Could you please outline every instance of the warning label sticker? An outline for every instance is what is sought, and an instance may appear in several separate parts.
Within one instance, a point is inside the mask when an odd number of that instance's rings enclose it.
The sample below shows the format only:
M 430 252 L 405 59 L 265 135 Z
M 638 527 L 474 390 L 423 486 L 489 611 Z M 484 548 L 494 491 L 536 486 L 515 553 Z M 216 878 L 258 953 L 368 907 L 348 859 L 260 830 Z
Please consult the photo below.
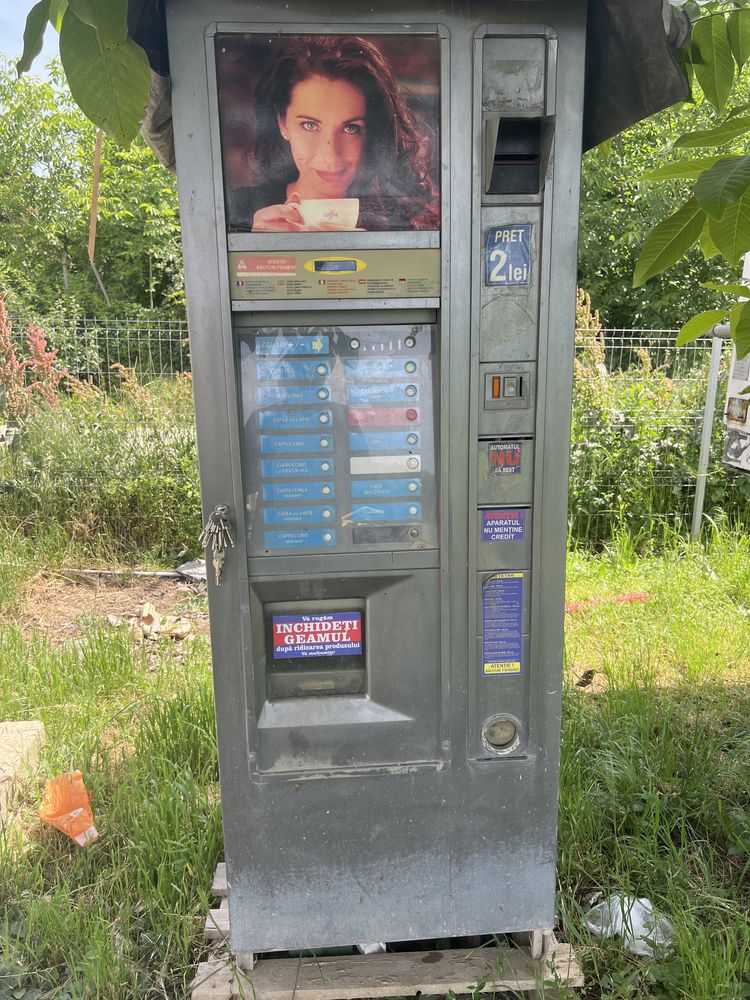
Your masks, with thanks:
M 499 542 L 523 542 L 525 537 L 526 510 L 522 509 L 501 509 L 497 510 L 482 511 L 482 542 L 488 543 Z
M 482 591 L 482 676 L 521 674 L 522 646 L 523 572 L 495 574 L 484 582 Z
M 362 635 L 361 612 L 345 611 L 347 612 L 301 615 L 272 616 L 273 659 L 327 656 L 358 655 L 362 653 Z
M 489 474 L 493 476 L 520 474 L 522 470 L 522 446 L 520 442 L 490 442 L 488 448 L 488 458 Z

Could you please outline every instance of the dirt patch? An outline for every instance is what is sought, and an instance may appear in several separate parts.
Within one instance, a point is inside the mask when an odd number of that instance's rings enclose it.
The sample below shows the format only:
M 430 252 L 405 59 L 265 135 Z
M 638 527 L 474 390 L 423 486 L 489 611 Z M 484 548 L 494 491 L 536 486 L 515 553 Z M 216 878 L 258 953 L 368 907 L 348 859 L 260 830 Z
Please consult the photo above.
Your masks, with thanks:
M 193 587 L 185 581 L 159 577 L 116 577 L 109 575 L 78 576 L 61 573 L 44 573 L 33 578 L 25 587 L 12 618 L 25 634 L 40 630 L 56 643 L 76 637 L 83 628 L 99 622 L 106 624 L 110 616 L 121 618 L 139 616 L 144 604 L 151 604 L 161 616 L 175 615 L 189 620 L 195 634 L 208 635 L 208 613 L 205 595 L 198 595 Z

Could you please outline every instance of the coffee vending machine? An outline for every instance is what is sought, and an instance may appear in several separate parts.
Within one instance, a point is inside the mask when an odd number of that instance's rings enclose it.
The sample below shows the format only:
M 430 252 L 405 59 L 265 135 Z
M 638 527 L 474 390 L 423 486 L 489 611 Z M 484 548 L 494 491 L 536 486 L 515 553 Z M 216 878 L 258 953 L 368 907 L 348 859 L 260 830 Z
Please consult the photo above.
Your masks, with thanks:
M 167 0 L 167 22 L 204 514 L 224 504 L 233 539 L 217 580 L 207 554 L 222 800 L 232 948 L 239 953 L 530 931 L 552 927 L 554 918 L 566 515 L 586 13 L 585 0 L 502 0 L 438 5 L 424 0 L 359 6 L 340 1 Z

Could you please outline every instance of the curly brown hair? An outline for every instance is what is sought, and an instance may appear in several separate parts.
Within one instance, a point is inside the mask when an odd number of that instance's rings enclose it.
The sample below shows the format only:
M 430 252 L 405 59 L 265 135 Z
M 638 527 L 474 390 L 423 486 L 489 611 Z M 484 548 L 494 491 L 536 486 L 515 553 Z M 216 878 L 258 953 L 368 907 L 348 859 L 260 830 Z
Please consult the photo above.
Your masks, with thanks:
M 361 168 L 348 194 L 362 198 L 361 218 L 367 229 L 437 229 L 440 221 L 439 193 L 432 176 L 434 133 L 412 110 L 400 93 L 388 61 L 372 41 L 358 36 L 292 36 L 276 53 L 270 66 L 257 83 L 255 93 L 256 137 L 254 160 L 269 182 L 289 182 L 295 178 L 296 171 L 288 145 L 281 137 L 277 121 L 286 114 L 294 86 L 314 75 L 349 82 L 363 93 L 366 105 L 366 144 Z

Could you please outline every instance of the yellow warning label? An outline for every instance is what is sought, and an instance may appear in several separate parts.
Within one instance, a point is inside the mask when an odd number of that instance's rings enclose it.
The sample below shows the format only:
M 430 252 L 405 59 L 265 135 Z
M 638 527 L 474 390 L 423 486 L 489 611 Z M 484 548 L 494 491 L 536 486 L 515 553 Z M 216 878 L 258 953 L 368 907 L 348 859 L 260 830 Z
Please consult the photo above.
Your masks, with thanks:
M 492 674 L 515 674 L 521 672 L 521 663 L 518 661 L 506 661 L 502 662 L 485 662 L 483 665 L 483 672 L 485 675 Z

